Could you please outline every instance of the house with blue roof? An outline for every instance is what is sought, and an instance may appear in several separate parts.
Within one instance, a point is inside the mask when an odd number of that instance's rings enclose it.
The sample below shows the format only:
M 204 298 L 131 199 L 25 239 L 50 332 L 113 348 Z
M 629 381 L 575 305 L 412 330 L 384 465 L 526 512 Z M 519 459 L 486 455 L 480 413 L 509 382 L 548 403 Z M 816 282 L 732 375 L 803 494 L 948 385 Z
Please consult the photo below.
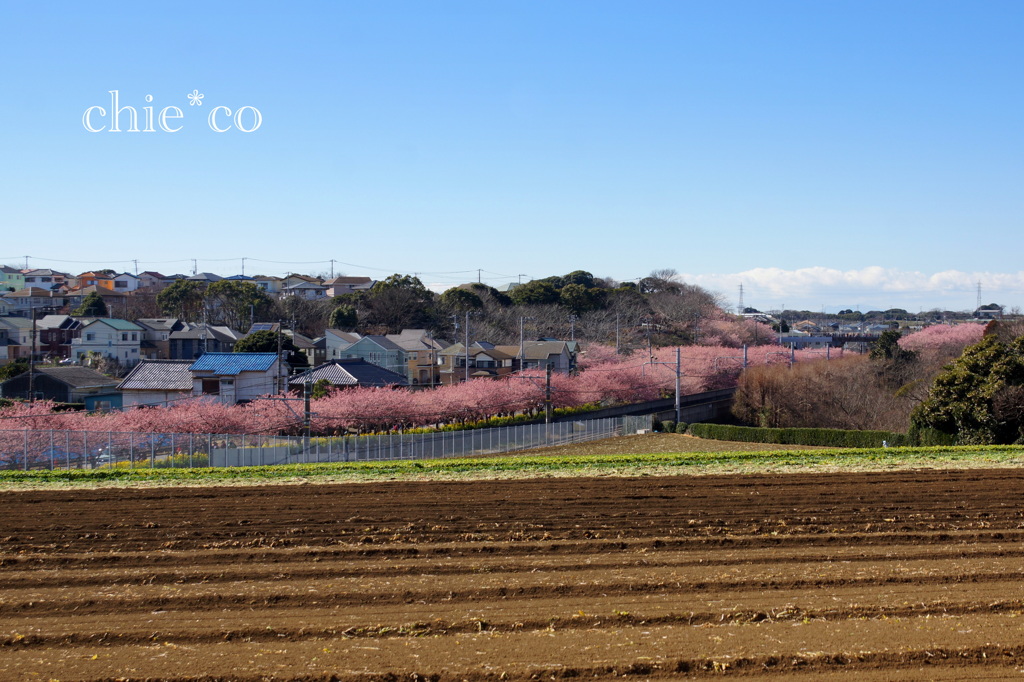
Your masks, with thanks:
M 285 387 L 290 368 L 286 362 L 282 362 L 275 352 L 240 352 L 236 353 L 205 353 L 193 362 L 189 368 L 192 378 L 192 395 L 214 397 L 221 402 L 231 404 L 248 402 L 266 395 L 282 393 Z

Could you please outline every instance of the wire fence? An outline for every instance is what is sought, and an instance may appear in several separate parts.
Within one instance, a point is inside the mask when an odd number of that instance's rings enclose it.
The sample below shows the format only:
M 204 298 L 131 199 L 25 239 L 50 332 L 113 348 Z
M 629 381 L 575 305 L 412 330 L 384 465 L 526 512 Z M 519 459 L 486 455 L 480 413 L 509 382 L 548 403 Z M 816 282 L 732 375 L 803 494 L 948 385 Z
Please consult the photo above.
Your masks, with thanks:
M 536 448 L 596 440 L 652 428 L 652 415 L 642 415 L 482 429 L 409 434 L 355 435 L 310 438 L 290 436 L 150 433 L 45 430 L 0 430 L 0 470 L 62 469 L 235 467 L 325 462 L 350 462 L 429 459 L 495 455 Z

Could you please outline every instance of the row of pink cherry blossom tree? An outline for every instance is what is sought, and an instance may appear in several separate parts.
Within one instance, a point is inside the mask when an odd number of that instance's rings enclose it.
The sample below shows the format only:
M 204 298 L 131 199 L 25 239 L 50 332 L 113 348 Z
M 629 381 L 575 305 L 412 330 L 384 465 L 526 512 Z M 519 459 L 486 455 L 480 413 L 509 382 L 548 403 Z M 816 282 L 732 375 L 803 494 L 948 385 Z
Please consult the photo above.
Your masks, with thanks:
M 505 416 L 540 413 L 545 405 L 545 373 L 541 370 L 527 370 L 499 380 L 476 379 L 460 384 L 416 391 L 369 388 L 334 390 L 328 396 L 312 401 L 312 430 L 317 433 L 367 432 L 468 423 Z M 302 399 L 269 397 L 244 405 L 226 405 L 204 398 L 185 399 L 166 407 L 95 413 L 59 411 L 49 402 L 22 403 L 0 410 L 0 432 L 29 429 L 150 433 L 184 433 L 255 434 L 298 433 L 304 420 Z M 552 375 L 551 386 L 552 405 L 557 408 L 634 403 L 669 396 L 674 388 L 676 371 L 676 347 L 656 348 L 650 358 L 645 352 L 622 357 L 607 346 L 591 344 L 581 356 L 578 373 Z M 683 395 L 734 386 L 744 367 L 815 361 L 839 356 L 841 351 L 808 350 L 792 351 L 777 345 L 748 346 L 745 350 L 725 345 L 680 347 L 679 374 Z M 982 325 L 933 326 L 901 339 L 900 345 L 908 350 L 959 354 L 963 347 L 981 338 Z

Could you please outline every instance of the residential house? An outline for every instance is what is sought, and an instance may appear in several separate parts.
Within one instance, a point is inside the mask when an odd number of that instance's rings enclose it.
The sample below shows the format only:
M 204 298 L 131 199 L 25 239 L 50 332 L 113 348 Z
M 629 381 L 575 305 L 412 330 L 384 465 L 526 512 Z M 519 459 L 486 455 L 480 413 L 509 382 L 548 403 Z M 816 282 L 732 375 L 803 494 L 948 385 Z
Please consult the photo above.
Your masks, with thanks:
M 81 289 L 88 287 L 98 287 L 112 291 L 114 290 L 113 278 L 108 274 L 90 271 L 81 274 L 76 277 L 69 278 L 67 283 L 70 289 L 74 290 Z
M 32 317 L 32 310 L 36 311 L 36 315 L 56 312 L 65 305 L 64 297 L 54 295 L 55 291 L 36 287 L 32 288 L 25 288 L 5 295 L 5 297 L 12 305 L 10 314 Z
M 67 280 L 69 274 L 49 269 L 35 269 L 24 272 L 24 280 L 26 288 L 36 287 L 51 290 L 58 290 Z
M 281 291 L 283 285 L 283 281 L 280 277 L 259 275 L 253 277 L 253 282 L 269 295 L 276 297 Z
M 359 291 L 365 291 L 371 289 L 376 282 L 369 277 L 348 277 L 340 276 L 323 282 L 327 289 L 326 292 L 328 297 L 334 297 Z
M 25 288 L 26 284 L 24 274 L 20 270 L 7 266 L 0 266 L 0 293 L 17 291 Z
M 235 344 L 243 335 L 227 326 L 200 325 L 186 325 L 184 329 L 173 331 L 169 333 L 169 359 L 195 359 L 206 353 L 231 353 Z
M 71 346 L 73 339 L 79 336 L 83 321 L 65 314 L 50 314 L 39 318 L 36 323 L 37 335 L 37 354 L 43 358 L 62 359 L 71 357 Z
M 13 302 L 7 300 L 7 298 L 3 296 L 0 296 L 0 316 L 4 316 L 9 315 L 14 306 Z
M 520 345 L 506 345 L 497 348 L 517 359 L 514 365 L 516 369 L 545 369 L 548 365 L 552 366 L 553 371 L 561 373 L 569 373 L 575 370 L 578 351 L 578 344 L 574 341 L 541 340 L 537 341 L 528 341 L 523 344 L 523 350 L 525 357 L 520 358 Z
M 161 360 L 144 360 L 134 367 L 118 386 L 122 394 L 122 403 L 125 408 L 144 406 L 167 406 L 193 395 L 193 376 L 190 369 L 195 360 Z
M 344 351 L 361 338 L 360 334 L 352 332 L 346 332 L 334 329 L 327 329 L 324 336 L 325 342 L 326 359 L 329 360 L 346 357 Z
M 441 383 L 446 385 L 460 383 L 468 378 L 496 378 L 510 374 L 514 371 L 513 361 L 515 356 L 506 352 L 486 341 L 478 341 L 470 345 L 468 353 L 468 371 L 467 367 L 467 352 L 464 344 L 457 343 L 437 352 L 438 372 Z
M 142 358 L 151 360 L 171 358 L 170 341 L 170 333 L 186 330 L 188 325 L 176 318 L 142 318 L 134 321 L 142 328 L 142 339 L 140 351 Z
M 308 366 L 313 367 L 325 361 L 323 354 L 319 352 L 315 341 L 293 330 L 286 329 L 283 333 L 290 338 L 297 350 L 305 356 Z
M 0 355 L 0 359 L 15 360 L 22 358 L 28 358 L 31 353 L 32 343 L 32 322 L 29 318 L 12 316 L 10 317 L 0 317 Z
M 355 387 L 359 386 L 380 387 L 399 387 L 408 385 L 408 381 L 404 375 L 378 366 L 359 358 L 347 358 L 328 362 L 291 377 L 289 383 L 292 390 L 301 390 L 305 383 L 313 384 L 325 380 L 335 387 Z
M 132 367 L 141 360 L 142 327 L 132 322 L 114 318 L 95 318 L 82 325 L 78 338 L 73 339 L 71 346 L 72 356 L 76 362 L 82 363 L 95 356 L 111 359 L 127 367 Z
M 140 279 L 136 275 L 126 272 L 118 274 L 113 277 L 113 290 L 118 292 L 127 293 L 134 292 L 140 288 Z
M 322 300 L 326 298 L 327 287 L 319 283 L 315 282 L 300 281 L 293 284 L 287 285 L 280 292 L 280 297 L 290 297 L 294 296 L 306 300 Z
M 107 308 L 108 314 L 113 315 L 118 311 L 123 312 L 126 308 L 128 295 L 123 293 L 114 291 L 105 287 L 96 285 L 89 285 L 84 287 L 70 289 L 65 297 L 68 306 L 73 310 L 80 306 L 85 297 L 92 293 L 98 294 L 103 301 Z
M 399 346 L 385 336 L 373 335 L 368 335 L 362 337 L 343 351 L 343 356 L 347 358 L 360 358 L 378 366 L 404 375 L 406 371 L 406 364 L 405 351 Z
M 213 273 L 203 272 L 186 277 L 187 280 L 202 282 L 208 284 L 223 280 L 224 278 Z
M 220 402 L 232 404 L 254 400 L 264 395 L 281 393 L 290 369 L 275 353 L 207 353 L 195 360 L 189 368 L 193 379 L 192 395 L 216 397 Z
M 440 383 L 440 371 L 437 360 L 439 352 L 451 344 L 434 339 L 426 329 L 404 329 L 398 334 L 390 334 L 385 337 L 400 347 L 405 353 L 407 365 L 405 371 L 410 384 L 430 386 Z
M 119 380 L 104 375 L 89 368 L 69 366 L 70 367 L 36 367 L 31 378 L 29 372 L 23 373 L 0 384 L 0 397 L 8 398 L 29 399 L 32 392 L 36 399 L 51 400 L 62 403 L 84 403 L 88 397 L 104 396 L 106 404 L 98 405 L 96 409 L 115 407 L 120 399 L 114 397 Z
M 138 275 L 139 282 L 138 289 L 154 292 L 158 292 L 170 284 L 169 280 L 159 272 L 151 271 L 146 271 Z
M 291 274 L 282 279 L 282 290 L 300 283 L 311 283 L 322 284 L 320 279 L 306 275 L 296 274 Z

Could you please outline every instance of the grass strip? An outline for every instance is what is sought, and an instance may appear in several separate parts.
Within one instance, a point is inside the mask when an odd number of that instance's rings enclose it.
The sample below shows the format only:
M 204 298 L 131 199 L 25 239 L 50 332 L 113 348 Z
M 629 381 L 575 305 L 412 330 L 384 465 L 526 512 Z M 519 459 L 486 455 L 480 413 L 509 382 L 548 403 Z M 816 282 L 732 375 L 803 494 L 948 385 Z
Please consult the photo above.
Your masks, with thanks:
M 0 488 L 79 485 L 181 484 L 250 483 L 303 480 L 310 482 L 480 478 L 591 475 L 697 474 L 729 471 L 747 473 L 793 469 L 879 469 L 896 468 L 1024 465 L 1024 446 L 948 446 L 940 447 L 759 451 L 690 452 L 682 453 L 521 456 L 403 461 L 296 464 L 272 466 L 178 469 L 124 469 L 0 471 Z

